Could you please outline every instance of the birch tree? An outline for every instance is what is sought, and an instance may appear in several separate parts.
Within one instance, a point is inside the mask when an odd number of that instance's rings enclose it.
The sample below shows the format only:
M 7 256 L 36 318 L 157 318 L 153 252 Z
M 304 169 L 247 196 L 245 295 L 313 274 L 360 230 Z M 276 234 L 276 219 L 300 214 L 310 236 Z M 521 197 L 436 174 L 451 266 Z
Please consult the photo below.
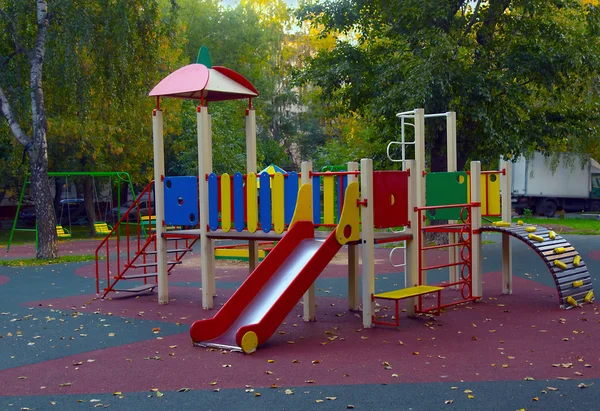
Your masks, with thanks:
M 33 41 L 20 35 L 14 16 L 3 7 L 0 11 L 4 20 L 2 26 L 7 28 L 13 44 L 13 49 L 8 55 L 1 57 L 0 66 L 8 66 L 12 60 L 24 54 L 29 63 L 29 77 L 28 86 L 30 110 L 30 131 L 26 132 L 19 119 L 15 112 L 11 103 L 11 98 L 17 99 L 25 96 L 12 96 L 6 92 L 1 82 L 0 85 L 0 104 L 1 110 L 15 139 L 23 145 L 29 159 L 30 184 L 35 205 L 39 235 L 39 246 L 36 254 L 37 258 L 57 258 L 57 250 L 56 218 L 54 210 L 48 177 L 47 122 L 44 101 L 44 94 L 42 82 L 44 61 L 49 22 L 48 6 L 46 0 L 37 0 L 35 4 L 35 20 Z M 26 94 L 26 87 L 22 87 L 22 92 Z

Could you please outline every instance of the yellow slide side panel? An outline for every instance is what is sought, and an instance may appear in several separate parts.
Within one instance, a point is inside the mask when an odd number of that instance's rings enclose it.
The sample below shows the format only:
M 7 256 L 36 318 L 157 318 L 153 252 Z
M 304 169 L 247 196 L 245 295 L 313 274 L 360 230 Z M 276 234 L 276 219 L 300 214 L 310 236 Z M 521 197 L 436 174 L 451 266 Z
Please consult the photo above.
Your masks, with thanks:
M 312 192 L 312 184 L 304 184 L 300 186 L 296 205 L 293 217 L 291 222 L 290 227 L 297 221 L 312 221 L 313 215 Z
M 280 235 L 284 230 L 285 225 L 284 218 L 284 177 L 282 173 L 276 173 L 272 180 L 272 215 L 274 227 L 274 231 Z
M 257 179 L 255 173 L 251 172 L 252 173 L 248 173 L 246 181 L 247 201 L 247 228 L 250 233 L 256 232 L 257 228 L 258 217 L 257 204 Z
M 359 215 L 360 211 L 357 202 L 359 199 L 359 187 L 358 182 L 353 182 L 347 185 L 344 202 L 339 224 L 336 229 L 336 238 L 339 244 L 343 245 L 351 241 L 358 241 L 360 237 L 360 232 Z
M 323 179 L 323 192 L 324 198 L 323 202 L 324 216 L 324 224 L 334 224 L 335 207 L 334 200 L 335 196 L 334 195 L 334 176 L 325 176 Z
M 221 227 L 224 232 L 230 231 L 231 227 L 231 180 L 229 174 L 226 173 L 221 176 Z

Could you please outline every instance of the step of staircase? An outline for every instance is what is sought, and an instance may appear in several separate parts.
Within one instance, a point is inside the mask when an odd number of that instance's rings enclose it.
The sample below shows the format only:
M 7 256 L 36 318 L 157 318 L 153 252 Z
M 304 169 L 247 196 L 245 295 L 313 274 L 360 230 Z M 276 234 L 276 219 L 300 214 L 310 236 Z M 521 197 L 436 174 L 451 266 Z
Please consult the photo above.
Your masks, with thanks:
M 192 249 L 190 248 L 182 248 L 178 249 L 173 249 L 167 250 L 167 253 L 176 253 L 192 251 Z M 153 255 L 157 254 L 157 251 L 148 251 L 144 253 L 147 255 Z
M 113 291 L 124 292 L 128 292 L 137 293 L 145 291 L 151 291 L 159 285 L 157 284 L 144 284 L 146 285 L 141 285 L 136 287 L 124 289 L 119 289 L 113 288 L 112 292 Z
M 155 262 L 153 263 L 137 264 L 133 264 L 129 267 L 134 268 L 140 268 L 151 267 L 155 267 L 159 264 Z M 171 261 L 167 262 L 167 265 L 177 265 L 182 264 L 182 261 Z
M 157 273 L 155 272 L 156 273 L 136 274 L 121 277 L 120 280 L 129 280 L 140 279 L 157 277 Z M 114 279 L 119 279 L 119 277 L 115 276 Z

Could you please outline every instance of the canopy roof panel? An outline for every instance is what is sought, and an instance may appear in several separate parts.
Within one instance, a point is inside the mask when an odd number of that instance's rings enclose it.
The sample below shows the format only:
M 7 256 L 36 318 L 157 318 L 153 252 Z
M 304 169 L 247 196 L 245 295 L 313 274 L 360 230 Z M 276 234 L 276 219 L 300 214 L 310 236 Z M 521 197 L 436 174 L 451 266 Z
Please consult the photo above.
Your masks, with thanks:
M 194 63 L 183 67 L 170 74 L 155 86 L 149 94 L 149 96 L 156 96 L 187 99 L 199 100 L 203 97 L 205 101 L 216 101 L 242 99 L 252 98 L 260 95 L 253 85 L 240 74 L 230 69 L 220 66 L 216 66 L 209 68 L 203 64 Z

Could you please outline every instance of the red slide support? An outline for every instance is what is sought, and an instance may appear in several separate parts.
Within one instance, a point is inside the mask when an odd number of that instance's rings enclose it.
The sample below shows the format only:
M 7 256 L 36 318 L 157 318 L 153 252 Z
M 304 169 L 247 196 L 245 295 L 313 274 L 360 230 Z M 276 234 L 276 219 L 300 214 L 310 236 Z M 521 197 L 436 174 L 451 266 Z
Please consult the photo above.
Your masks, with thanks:
M 270 337 L 339 250 L 342 246 L 337 242 L 335 230 L 323 241 L 315 240 L 313 223 L 309 221 L 299 221 L 293 225 L 288 232 L 213 318 L 194 322 L 190 330 L 192 341 L 201 345 L 237 349 L 242 346 L 242 339 L 248 332 L 253 332 L 257 338 L 257 345 L 264 343 Z

